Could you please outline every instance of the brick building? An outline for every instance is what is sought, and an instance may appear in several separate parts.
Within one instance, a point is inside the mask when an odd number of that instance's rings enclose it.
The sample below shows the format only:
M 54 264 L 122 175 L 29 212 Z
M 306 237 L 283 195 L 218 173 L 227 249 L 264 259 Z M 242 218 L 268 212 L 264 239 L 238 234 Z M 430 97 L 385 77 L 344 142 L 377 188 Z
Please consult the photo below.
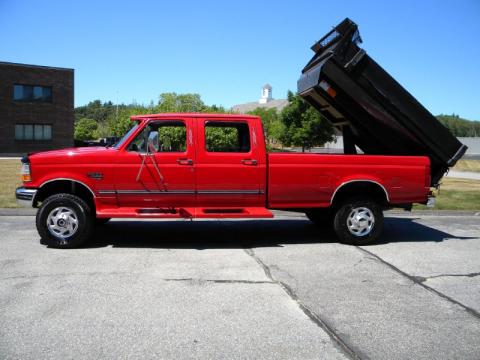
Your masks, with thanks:
M 74 126 L 74 96 L 73 98 L 74 73 L 73 69 L 0 62 L 0 154 L 23 154 L 28 152 L 54 149 L 73 146 Z

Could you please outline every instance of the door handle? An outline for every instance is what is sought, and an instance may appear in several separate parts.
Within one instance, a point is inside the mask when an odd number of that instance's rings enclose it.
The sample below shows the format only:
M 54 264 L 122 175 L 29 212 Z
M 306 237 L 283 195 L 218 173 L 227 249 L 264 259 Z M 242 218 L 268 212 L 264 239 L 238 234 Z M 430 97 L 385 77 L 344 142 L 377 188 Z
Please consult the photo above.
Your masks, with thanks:
M 257 164 L 257 160 L 251 159 L 242 159 L 241 162 L 243 165 L 256 166 Z
M 192 159 L 180 158 L 181 159 L 177 159 L 177 163 L 180 165 L 193 165 L 193 161 Z

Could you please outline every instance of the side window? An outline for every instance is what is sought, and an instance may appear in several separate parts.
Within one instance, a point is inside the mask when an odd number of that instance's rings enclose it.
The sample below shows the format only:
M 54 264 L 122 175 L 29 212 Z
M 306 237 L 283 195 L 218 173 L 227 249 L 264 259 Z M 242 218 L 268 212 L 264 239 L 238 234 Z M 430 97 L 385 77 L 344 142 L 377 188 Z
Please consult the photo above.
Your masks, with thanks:
M 128 147 L 128 151 L 134 151 L 143 153 L 146 152 L 146 141 L 152 134 L 152 132 L 157 132 L 157 136 L 155 137 L 155 148 L 157 152 L 186 152 L 186 127 L 183 122 L 175 121 L 165 121 L 163 122 L 149 124 L 142 132 L 138 134 Z
M 250 151 L 250 137 L 248 123 L 236 122 L 208 121 L 205 125 L 205 143 L 207 152 L 239 152 L 241 153 Z
M 171 124 L 161 124 L 158 128 L 159 147 L 158 152 L 186 152 L 186 128 L 184 123 L 180 122 L 176 122 Z

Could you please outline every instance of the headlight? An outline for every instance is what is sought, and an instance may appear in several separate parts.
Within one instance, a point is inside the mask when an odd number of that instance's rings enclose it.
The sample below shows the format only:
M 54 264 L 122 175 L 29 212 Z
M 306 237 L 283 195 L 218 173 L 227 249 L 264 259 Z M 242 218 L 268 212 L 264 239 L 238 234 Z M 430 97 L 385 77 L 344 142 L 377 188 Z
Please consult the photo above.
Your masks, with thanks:
M 22 163 L 21 172 L 21 180 L 24 182 L 29 182 L 31 181 L 30 164 L 31 163 Z

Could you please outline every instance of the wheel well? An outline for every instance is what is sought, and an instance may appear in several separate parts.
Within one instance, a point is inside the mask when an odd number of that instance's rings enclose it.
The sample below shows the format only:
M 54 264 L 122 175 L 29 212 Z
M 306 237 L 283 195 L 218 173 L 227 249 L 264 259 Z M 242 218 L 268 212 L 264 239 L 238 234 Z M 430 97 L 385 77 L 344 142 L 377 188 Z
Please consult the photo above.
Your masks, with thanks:
M 383 186 L 375 182 L 367 181 L 355 181 L 346 183 L 337 188 L 332 198 L 331 203 L 334 206 L 342 203 L 348 199 L 359 196 L 368 198 L 376 201 L 382 206 L 387 206 L 389 201 L 387 192 Z
M 47 198 L 52 195 L 60 193 L 65 193 L 75 195 L 79 197 L 85 201 L 90 207 L 93 212 L 95 208 L 95 204 L 94 197 L 90 189 L 86 186 L 79 182 L 72 180 L 55 180 L 42 185 L 39 189 L 34 201 L 34 206 L 37 206 L 39 202 L 43 202 Z

